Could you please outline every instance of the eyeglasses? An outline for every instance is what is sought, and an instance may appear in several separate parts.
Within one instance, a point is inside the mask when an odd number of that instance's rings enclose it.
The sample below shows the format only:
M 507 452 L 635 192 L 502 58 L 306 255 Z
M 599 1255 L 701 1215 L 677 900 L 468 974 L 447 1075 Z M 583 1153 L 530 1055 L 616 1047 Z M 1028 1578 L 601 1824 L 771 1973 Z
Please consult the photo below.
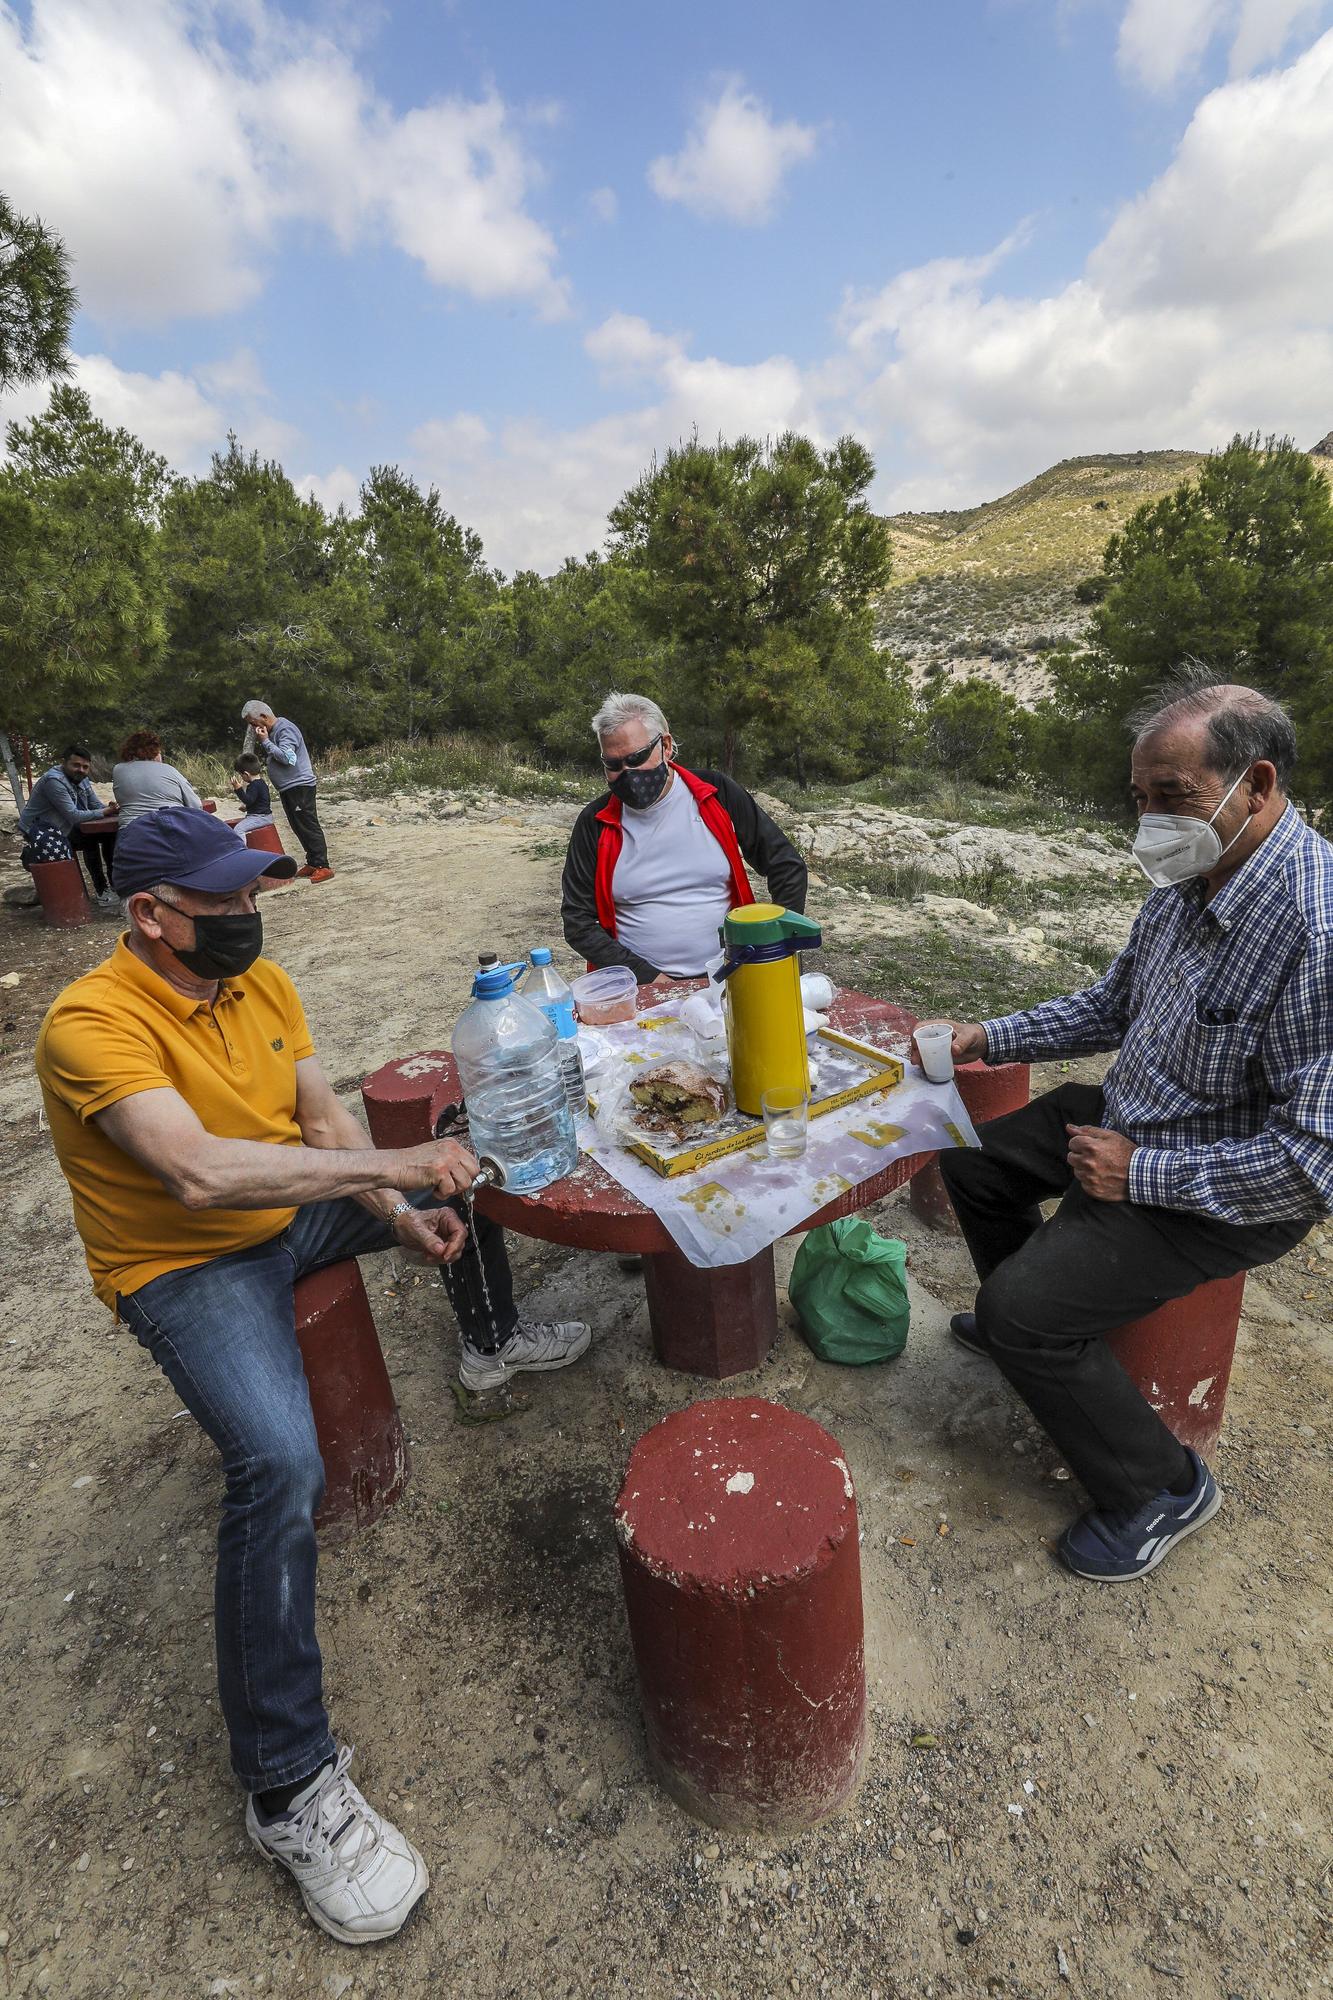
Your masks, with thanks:
M 608 758 L 603 756 L 601 760 L 603 768 L 609 775 L 616 775 L 628 768 L 636 769 L 642 767 L 663 740 L 663 736 L 659 735 L 643 748 L 622 758 Z

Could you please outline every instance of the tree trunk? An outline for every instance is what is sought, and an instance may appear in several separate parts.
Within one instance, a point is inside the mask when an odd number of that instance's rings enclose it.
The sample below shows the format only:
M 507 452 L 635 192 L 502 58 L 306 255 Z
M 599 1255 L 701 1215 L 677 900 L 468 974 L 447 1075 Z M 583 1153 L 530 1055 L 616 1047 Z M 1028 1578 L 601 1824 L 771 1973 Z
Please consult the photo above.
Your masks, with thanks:
M 722 766 L 725 773 L 729 776 L 734 775 L 734 771 L 736 748 L 736 732 L 729 728 L 724 732 Z
M 794 746 L 794 765 L 796 780 L 801 790 L 809 789 L 802 744 L 798 737 Z
M 23 795 L 20 778 L 14 761 L 10 739 L 7 732 L 0 730 L 0 750 L 17 807 L 21 812 L 25 803 Z

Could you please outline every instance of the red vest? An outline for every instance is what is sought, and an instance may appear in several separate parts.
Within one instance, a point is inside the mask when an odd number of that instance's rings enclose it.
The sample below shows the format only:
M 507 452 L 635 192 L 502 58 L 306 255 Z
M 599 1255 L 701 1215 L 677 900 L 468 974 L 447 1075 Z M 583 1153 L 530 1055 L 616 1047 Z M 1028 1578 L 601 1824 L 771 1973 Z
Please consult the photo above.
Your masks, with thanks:
M 716 787 L 676 764 L 676 777 L 686 785 L 697 805 L 701 820 L 723 848 L 731 873 L 731 907 L 753 903 L 754 899 L 731 818 L 718 795 Z M 604 808 L 596 816 L 604 830 L 600 833 L 596 858 L 594 891 L 597 917 L 601 927 L 613 937 L 618 935 L 612 884 L 614 871 L 623 847 L 622 802 L 613 794 Z

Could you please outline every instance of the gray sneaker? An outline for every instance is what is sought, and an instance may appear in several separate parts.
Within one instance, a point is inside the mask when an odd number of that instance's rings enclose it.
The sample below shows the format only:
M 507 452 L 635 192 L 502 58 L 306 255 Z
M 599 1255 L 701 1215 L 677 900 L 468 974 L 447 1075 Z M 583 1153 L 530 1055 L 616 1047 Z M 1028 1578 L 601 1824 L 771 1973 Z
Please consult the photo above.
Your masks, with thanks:
M 395 1936 L 430 1883 L 423 1857 L 401 1831 L 377 1814 L 346 1775 L 353 1751 L 348 1745 L 299 1792 L 288 1812 L 269 1821 L 259 1814 L 253 1796 L 247 1804 L 246 1829 L 254 1845 L 271 1861 L 287 1868 L 296 1880 L 310 1916 L 325 1932 L 342 1942 L 355 1946 Z
M 121 900 L 110 888 L 97 893 L 95 900 L 97 908 L 102 911 L 119 915 L 122 908 Z
M 573 1364 L 588 1350 L 591 1338 L 590 1326 L 581 1322 L 521 1322 L 495 1352 L 481 1351 L 465 1341 L 462 1345 L 459 1378 L 464 1388 L 475 1394 L 499 1388 L 513 1373 L 554 1370 Z

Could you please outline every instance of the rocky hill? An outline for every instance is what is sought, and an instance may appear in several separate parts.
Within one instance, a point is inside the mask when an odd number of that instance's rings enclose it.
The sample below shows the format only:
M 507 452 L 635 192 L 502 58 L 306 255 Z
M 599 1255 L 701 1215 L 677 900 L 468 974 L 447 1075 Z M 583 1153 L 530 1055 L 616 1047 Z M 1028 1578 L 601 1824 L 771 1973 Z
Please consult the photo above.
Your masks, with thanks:
M 888 518 L 894 546 L 894 581 L 882 604 L 879 642 L 909 662 L 918 680 L 939 673 L 988 677 L 1023 698 L 1039 693 L 1042 680 L 1041 655 L 1062 640 L 1076 639 L 1085 628 L 1089 611 L 1074 599 L 1075 583 L 1098 568 L 1106 541 L 1139 506 L 1170 491 L 1196 471 L 1204 455 L 1184 450 L 1068 458 L 1002 498 L 964 511 L 902 514 Z

